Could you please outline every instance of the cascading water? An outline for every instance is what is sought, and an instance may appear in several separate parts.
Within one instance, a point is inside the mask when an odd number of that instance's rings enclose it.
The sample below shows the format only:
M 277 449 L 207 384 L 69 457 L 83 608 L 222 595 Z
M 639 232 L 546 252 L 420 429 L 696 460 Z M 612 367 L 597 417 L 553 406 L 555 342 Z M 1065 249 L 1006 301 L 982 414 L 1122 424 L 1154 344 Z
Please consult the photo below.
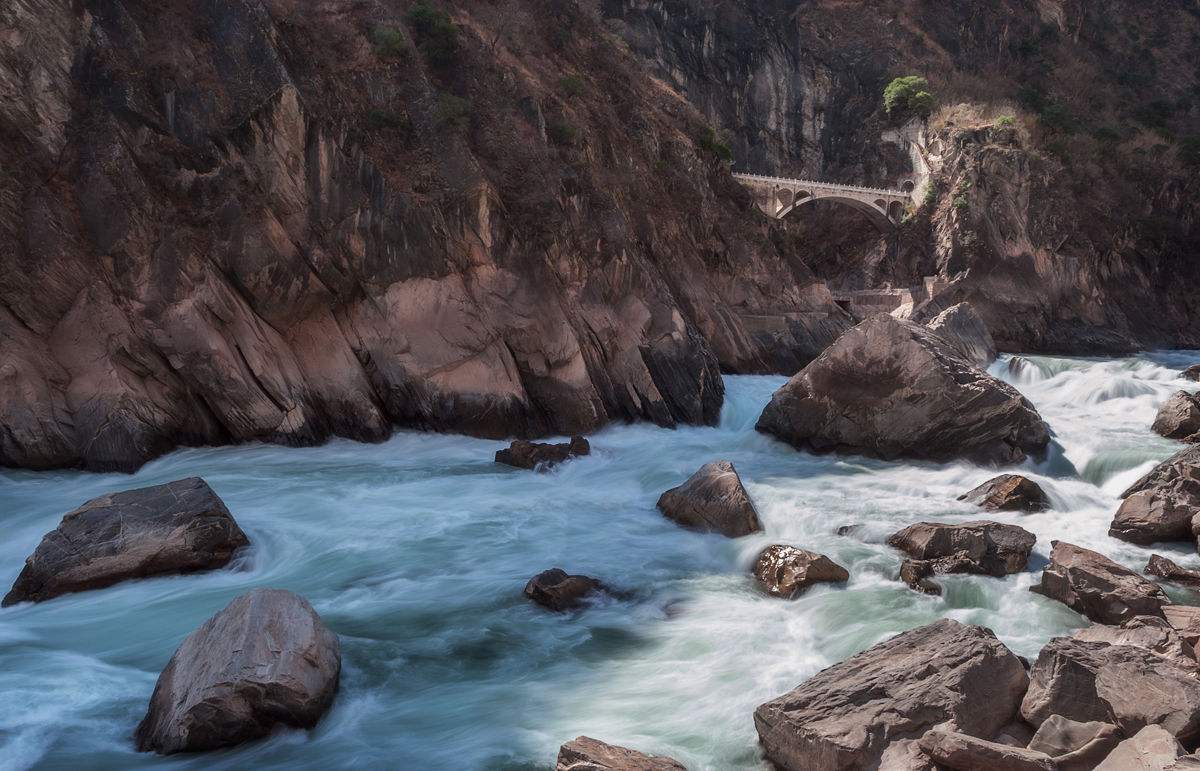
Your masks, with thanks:
M 491 459 L 500 442 L 405 432 L 375 447 L 340 441 L 312 450 L 253 446 L 177 451 L 130 476 L 0 471 L 5 538 L 0 544 L 0 590 L 8 587 L 37 543 L 71 507 L 103 493 L 201 474 L 220 494 L 254 543 L 230 570 L 130 583 L 0 611 L 0 766 L 16 768 L 245 768 L 550 769 L 559 744 L 580 734 L 674 756 L 694 769 L 761 769 L 751 714 L 756 705 L 797 685 L 818 670 L 904 629 L 946 616 L 989 626 L 1016 652 L 1032 657 L 1048 638 L 1085 624 L 1068 608 L 1028 592 L 1055 537 L 1095 549 L 1139 570 L 1151 551 L 1106 536 L 1122 487 L 1180 447 L 1149 432 L 1156 408 L 1173 390 L 1196 385 L 1177 378 L 1200 354 L 1179 352 L 1115 360 L 1021 357 L 992 367 L 1031 398 L 1058 436 L 1055 453 L 1021 470 L 1045 487 L 1055 507 L 1043 514 L 987 514 L 954 499 L 996 472 L 963 464 L 900 463 L 799 453 L 752 430 L 757 416 L 783 377 L 730 377 L 720 427 L 667 430 L 643 425 L 612 427 L 593 436 L 594 454 L 541 475 L 497 466 Z M 307 597 L 342 641 L 344 679 L 334 708 L 313 732 L 291 731 L 230 751 L 169 759 L 134 753 L 131 739 L 159 672 L 181 640 L 233 597 L 257 585 L 289 588 Z M 960 521 L 984 517 L 1022 525 L 1040 538 L 1029 571 L 1009 578 L 941 577 L 944 597 L 923 597 L 894 580 L 901 557 L 883 543 L 886 535 L 918 519 Z M 734 460 L 756 502 L 767 532 L 735 541 L 681 530 L 655 512 L 656 497 L 709 460 Z M 825 553 L 852 572 L 847 586 L 815 588 L 793 602 L 757 593 L 747 571 L 758 551 L 778 541 Z M 552 565 L 595 576 L 631 594 L 574 614 L 550 615 L 520 595 L 526 578 Z M 1187 565 L 1198 560 L 1183 545 L 1154 547 Z M 833 534 L 844 524 L 861 524 L 852 538 Z

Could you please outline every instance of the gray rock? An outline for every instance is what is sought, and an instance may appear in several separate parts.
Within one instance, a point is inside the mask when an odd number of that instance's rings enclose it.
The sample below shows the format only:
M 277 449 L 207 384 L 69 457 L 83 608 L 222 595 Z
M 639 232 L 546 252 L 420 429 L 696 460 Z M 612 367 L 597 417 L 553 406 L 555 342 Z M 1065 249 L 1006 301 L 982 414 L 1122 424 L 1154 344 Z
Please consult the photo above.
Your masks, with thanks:
M 1052 541 L 1050 564 L 1044 569 L 1040 584 L 1030 588 L 1035 592 L 1063 603 L 1098 623 L 1119 624 L 1138 615 L 1163 616 L 1162 607 L 1170 602 L 1158 586 L 1130 570 L 1096 552 L 1061 541 Z
M 927 732 L 919 741 L 919 745 L 939 766 L 956 771 L 1056 771 L 1056 765 L 1049 755 L 1029 749 L 1014 747 L 977 738 L 954 731 L 937 729 Z
M 985 368 L 997 358 L 997 351 L 994 341 L 985 323 L 968 302 L 962 302 L 944 311 L 927 323 L 927 327 L 950 345 L 964 358 L 976 366 Z
M 825 582 L 839 583 L 849 580 L 848 571 L 825 556 L 792 546 L 776 544 L 768 547 L 760 553 L 756 560 L 753 572 L 763 589 L 773 596 L 791 599 L 801 594 L 814 584 Z
M 1032 405 L 1017 390 L 976 368 L 939 337 L 915 323 L 876 314 L 840 336 L 832 345 L 775 393 L 755 427 L 796 447 L 821 452 L 851 452 L 891 459 L 903 457 L 941 461 L 964 459 L 985 464 L 1018 463 L 1029 454 L 1040 455 L 1049 442 L 1048 429 Z
M 974 503 L 986 510 L 1038 512 L 1050 508 L 1050 500 L 1039 485 L 1026 477 L 1014 474 L 1003 474 L 987 481 L 968 492 L 958 497 L 958 500 Z
M 508 448 L 498 451 L 495 456 L 495 462 L 525 469 L 546 469 L 575 457 L 590 455 L 590 444 L 583 436 L 574 436 L 568 443 L 540 443 L 523 440 L 513 441 Z
M 581 736 L 561 746 L 556 765 L 556 771 L 686 771 L 685 766 L 669 757 L 649 755 L 622 747 L 608 744 L 586 736 Z
M 906 739 L 918 739 L 930 729 L 949 721 L 956 730 L 974 736 L 992 736 L 1013 718 L 1029 680 L 1021 661 L 986 629 L 945 619 L 901 634 L 822 671 L 787 694 L 759 706 L 753 716 L 766 757 L 784 771 L 810 771 L 814 769 L 875 768 L 889 744 Z
M 1171 734 L 1158 726 L 1147 726 L 1139 731 L 1132 737 L 1121 742 L 1117 747 L 1103 762 L 1096 766 L 1095 771 L 1167 771 L 1173 767 L 1177 758 L 1184 754 L 1183 748 Z
M 164 484 L 105 495 L 91 500 L 64 516 L 57 529 L 47 534 L 30 557 L 1 605 L 5 606 L 24 601 L 43 601 L 68 593 L 106 587 L 128 579 L 215 569 L 228 564 L 235 550 L 250 543 L 222 501 L 202 479 L 194 477 Z
M 1187 442 L 1200 441 L 1200 397 L 1182 390 L 1174 393 L 1160 408 L 1152 425 L 1152 430 L 1164 437 Z
M 604 585 L 598 580 L 584 575 L 570 575 L 560 568 L 553 568 L 540 573 L 529 580 L 524 589 L 525 596 L 536 603 L 556 612 L 563 612 L 581 607 L 586 604 L 586 600 L 595 593 L 604 591 Z
M 889 536 L 886 543 L 904 552 L 915 560 L 929 562 L 933 573 L 973 573 L 998 577 L 1024 570 L 1036 539 L 1033 534 L 1017 526 L 987 521 L 975 521 L 958 524 L 922 522 L 911 525 Z
M 1166 557 L 1154 553 L 1146 565 L 1145 572 L 1171 582 L 1194 588 L 1200 589 L 1200 571 L 1184 568 Z
M 1089 771 L 1107 757 L 1122 739 L 1120 731 L 1112 724 L 1098 721 L 1084 722 L 1073 721 L 1060 715 L 1052 715 L 1043 722 L 1028 744 L 1028 749 L 1047 754 L 1053 758 L 1058 771 Z
M 1115 515 L 1109 532 L 1112 536 L 1138 544 L 1148 544 L 1161 541 L 1195 541 L 1192 521 L 1200 511 L 1200 447 L 1191 447 L 1162 462 L 1122 493 L 1123 502 Z
M 277 727 L 311 728 L 332 704 L 338 685 L 341 664 L 338 638 L 323 623 L 306 600 L 290 592 L 276 589 L 256 589 L 235 599 L 184 640 L 158 679 L 146 716 L 136 730 L 137 750 L 167 754 L 218 749 L 265 736 Z
M 763 530 L 755 507 L 732 463 L 728 461 L 719 461 L 704 465 L 683 484 L 664 492 L 656 504 L 665 516 L 684 527 L 705 532 L 716 532 L 731 538 L 739 537 Z

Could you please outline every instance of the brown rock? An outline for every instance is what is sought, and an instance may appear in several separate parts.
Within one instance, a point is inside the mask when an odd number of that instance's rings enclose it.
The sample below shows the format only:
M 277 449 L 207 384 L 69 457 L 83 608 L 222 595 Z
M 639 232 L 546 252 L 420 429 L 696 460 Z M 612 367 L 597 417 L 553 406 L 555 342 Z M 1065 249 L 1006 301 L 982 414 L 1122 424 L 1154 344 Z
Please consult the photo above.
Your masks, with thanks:
M 1101 642 L 1086 642 L 1067 637 L 1052 638 L 1041 650 L 1029 673 L 1029 687 L 1023 698 L 1020 711 L 1024 720 L 1034 726 L 1039 726 L 1054 714 L 1079 722 L 1109 722 L 1110 718 L 1107 707 L 1096 694 L 1095 681 L 1098 671 L 1114 647 Z
M 757 708 L 755 722 L 766 757 L 784 771 L 843 768 L 875 768 L 889 744 L 906 739 L 917 739 L 933 727 L 951 720 L 958 731 L 974 736 L 992 736 L 1013 717 L 1029 681 L 1020 660 L 986 629 L 946 619 L 898 635 L 819 673 L 790 692 Z
M 1098 721 L 1079 722 L 1057 715 L 1052 715 L 1043 722 L 1028 744 L 1028 749 L 1047 754 L 1053 758 L 1058 771 L 1089 771 L 1106 758 L 1122 739 L 1120 731 L 1112 724 Z
M 848 571 L 825 556 L 792 546 L 776 544 L 768 547 L 759 554 L 753 572 L 762 587 L 768 594 L 788 599 L 794 598 L 816 583 L 827 582 L 839 583 L 849 580 Z
M 539 443 L 522 440 L 517 440 L 511 443 L 509 448 L 498 451 L 495 456 L 495 462 L 525 469 L 548 468 L 572 458 L 590 454 L 590 443 L 582 436 L 574 436 L 568 443 Z
M 707 532 L 717 532 L 732 539 L 763 530 L 756 510 L 733 464 L 728 461 L 719 461 L 704 465 L 682 485 L 663 492 L 656 505 L 665 516 L 686 528 Z
M 1051 506 L 1049 498 L 1037 483 L 1021 475 L 1005 474 L 991 479 L 959 497 L 958 500 L 972 502 L 987 510 L 1036 512 L 1046 510 Z
M 998 577 L 1024 570 L 1031 551 L 1036 542 L 1036 536 L 1017 526 L 987 521 L 976 521 L 959 524 L 924 522 L 911 525 L 889 536 L 888 544 L 904 552 L 914 559 L 931 563 L 932 573 L 974 573 Z
M 934 728 L 919 739 L 919 746 L 940 766 L 956 771 L 1057 771 L 1054 761 L 1044 753 L 983 740 L 954 731 Z
M 918 324 L 876 314 L 844 334 L 776 393 L 758 420 L 757 429 L 802 449 L 859 453 L 889 459 L 904 457 L 941 461 L 963 459 L 986 464 L 1017 463 L 1030 454 L 1039 455 L 1050 441 L 1047 427 L 1031 404 L 1010 386 L 975 368 L 942 340 Z
M 1200 364 L 1192 365 L 1181 371 L 1180 376 L 1181 378 L 1194 381 L 1200 381 Z
M 1063 603 L 1098 623 L 1119 624 L 1138 615 L 1163 617 L 1162 607 L 1170 602 L 1159 587 L 1130 570 L 1095 552 L 1062 541 L 1052 541 L 1050 564 L 1044 569 L 1040 584 L 1030 588 L 1035 592 Z
M 944 592 L 942 586 L 929 578 L 937 572 L 934 567 L 940 567 L 943 573 L 970 572 L 972 564 L 968 559 L 945 558 L 941 560 L 921 560 L 907 559 L 902 562 L 898 578 L 912 589 L 925 594 L 939 596 Z
M 1143 545 L 1161 541 L 1194 541 L 1193 520 L 1200 512 L 1200 447 L 1194 447 L 1180 452 L 1164 461 L 1122 493 L 1123 502 L 1114 517 L 1109 534 L 1118 538 Z
M 1152 425 L 1152 430 L 1164 437 L 1189 442 L 1200 441 L 1200 400 L 1196 395 L 1183 391 L 1177 391 L 1161 406 Z
M 1195 647 L 1200 646 L 1200 607 L 1185 605 L 1172 604 L 1163 607 L 1163 614 L 1170 626 L 1178 633 L 1185 643 Z
M 528 581 L 524 589 L 525 596 L 540 605 L 556 612 L 563 612 L 581 607 L 586 604 L 586 600 L 593 594 L 604 591 L 605 587 L 596 579 L 581 575 L 570 575 L 560 568 L 552 568 L 536 575 Z
M 164 484 L 105 495 L 91 500 L 64 516 L 57 529 L 47 534 L 30 557 L 2 604 L 6 606 L 23 601 L 42 601 L 68 593 L 106 587 L 124 580 L 160 575 L 185 573 L 220 568 L 229 562 L 235 550 L 250 543 L 222 501 L 202 479 L 194 477 Z
M 561 746 L 557 760 L 556 771 L 686 771 L 686 767 L 669 757 L 648 755 L 622 747 L 610 745 L 584 735 Z
M 926 326 L 950 345 L 965 359 L 980 368 L 985 368 L 997 358 L 996 346 L 985 323 L 968 302 L 961 302 L 945 310 L 928 322 Z
M 1200 588 L 1200 571 L 1184 568 L 1180 566 L 1168 558 L 1154 553 L 1150 559 L 1145 569 L 1146 573 L 1159 577 L 1167 581 L 1195 588 Z
M 1181 669 L 1197 672 L 1198 667 L 1192 643 L 1187 642 L 1163 617 L 1139 616 L 1125 622 L 1119 626 L 1094 624 L 1071 634 L 1074 639 L 1090 642 L 1101 642 L 1113 645 L 1126 645 L 1141 648 L 1167 660 Z
M 159 677 L 145 717 L 135 732 L 138 750 L 167 754 L 218 749 L 265 736 L 279 727 L 309 728 L 315 725 L 331 704 L 338 686 L 341 662 L 338 637 L 326 628 L 307 601 L 290 592 L 274 589 L 256 589 L 235 599 L 184 640 Z
M 1169 771 L 1177 758 L 1184 754 L 1184 750 L 1175 737 L 1161 727 L 1152 725 L 1142 729 L 1130 738 L 1122 741 L 1104 761 L 1095 767 L 1095 771 Z

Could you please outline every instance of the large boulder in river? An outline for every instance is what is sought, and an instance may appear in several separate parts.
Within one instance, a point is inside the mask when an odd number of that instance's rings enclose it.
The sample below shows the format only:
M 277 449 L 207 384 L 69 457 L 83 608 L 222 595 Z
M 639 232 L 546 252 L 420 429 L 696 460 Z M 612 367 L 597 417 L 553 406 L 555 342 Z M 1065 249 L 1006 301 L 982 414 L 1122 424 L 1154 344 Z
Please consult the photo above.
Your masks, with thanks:
M 989 480 L 958 497 L 958 500 L 973 503 L 986 510 L 997 511 L 1014 511 L 1037 512 L 1050 508 L 1050 500 L 1039 485 L 1026 477 L 1015 474 L 1003 474 Z
M 1193 520 L 1200 511 L 1200 447 L 1192 447 L 1175 454 L 1158 465 L 1122 493 L 1123 502 L 1114 516 L 1109 532 L 1114 537 L 1144 545 L 1162 541 L 1194 541 Z
M 57 528 L 46 535 L 30 557 L 1 605 L 7 606 L 22 601 L 42 601 L 68 593 L 106 587 L 127 579 L 214 569 L 228 564 L 235 551 L 249 542 L 223 502 L 202 479 L 193 477 L 164 484 L 99 496 L 65 515 Z
M 978 367 L 985 368 L 997 358 L 996 346 L 986 324 L 969 303 L 962 302 L 944 311 L 928 322 L 926 326 L 950 345 L 965 359 Z
M 552 568 L 536 575 L 529 580 L 524 589 L 525 596 L 536 603 L 556 612 L 563 612 L 584 606 L 588 598 L 597 593 L 604 591 L 604 585 L 597 579 L 581 575 L 570 575 L 560 568 Z
M 914 559 L 932 563 L 933 572 L 955 572 L 980 574 L 998 577 L 1024 570 L 1037 537 L 1018 526 L 988 521 L 973 521 L 959 524 L 951 524 L 936 522 L 922 522 L 911 525 L 889 536 L 886 543 L 904 552 Z
M 761 552 L 756 560 L 753 571 L 759 583 L 766 592 L 774 596 L 790 599 L 802 593 L 814 584 L 824 582 L 839 583 L 849 580 L 849 572 L 826 556 L 792 546 L 776 544 L 768 547 Z
M 1053 541 L 1050 562 L 1045 568 L 1039 585 L 1031 587 L 1032 591 L 1065 604 L 1096 622 L 1104 624 L 1118 624 L 1140 615 L 1163 617 L 1162 606 L 1170 602 L 1160 587 L 1129 569 L 1096 552 L 1061 541 Z
M 324 624 L 306 600 L 290 592 L 277 589 L 256 589 L 235 599 L 184 640 L 159 677 L 145 717 L 135 732 L 138 750 L 166 754 L 217 749 L 265 736 L 278 727 L 311 728 L 331 706 L 338 686 L 341 664 L 338 638 Z
M 1200 442 L 1200 397 L 1182 390 L 1174 393 L 1160 408 L 1152 425 L 1152 430 L 1166 438 L 1189 442 Z
M 1168 558 L 1154 553 L 1150 558 L 1144 572 L 1170 582 L 1183 585 L 1195 589 L 1200 589 L 1200 571 L 1184 568 Z
M 685 766 L 669 757 L 648 755 L 623 747 L 608 744 L 586 736 L 582 736 L 561 746 L 556 765 L 556 771 L 686 771 Z
M 758 420 L 757 429 L 804 450 L 856 452 L 888 459 L 904 457 L 941 461 L 963 459 L 986 464 L 1018 463 L 1029 454 L 1041 454 L 1049 442 L 1049 430 L 1030 402 L 1010 386 L 976 368 L 938 336 L 918 324 L 876 314 L 840 336 L 831 346 L 776 392 Z
M 541 443 L 524 440 L 513 441 L 508 448 L 496 451 L 495 462 L 525 469 L 549 468 L 572 458 L 590 454 L 590 444 L 583 436 L 575 436 L 567 443 Z
M 728 461 L 719 461 L 704 465 L 683 484 L 664 492 L 657 501 L 657 507 L 666 517 L 687 528 L 707 532 L 715 532 L 733 538 L 744 536 L 763 530 L 755 507 L 733 464 Z
M 941 724 L 970 736 L 990 738 L 1013 718 L 1029 681 L 1020 659 L 995 638 L 990 630 L 945 619 L 901 634 L 822 671 L 787 694 L 759 706 L 753 717 L 767 758 L 784 771 L 810 771 L 814 769 L 875 769 L 888 745 L 907 739 L 916 739 Z

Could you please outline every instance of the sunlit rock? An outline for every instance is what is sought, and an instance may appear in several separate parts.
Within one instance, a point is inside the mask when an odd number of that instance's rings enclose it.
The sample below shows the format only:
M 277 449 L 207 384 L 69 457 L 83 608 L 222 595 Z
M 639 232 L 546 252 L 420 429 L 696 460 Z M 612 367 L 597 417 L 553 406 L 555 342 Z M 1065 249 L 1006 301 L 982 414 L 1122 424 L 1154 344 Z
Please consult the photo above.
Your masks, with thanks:
M 1190 541 L 1195 539 L 1193 523 L 1200 511 L 1200 447 L 1193 447 L 1179 452 L 1158 465 L 1122 493 L 1123 502 L 1114 516 L 1109 532 L 1114 537 L 1143 545 L 1165 541 Z
M 826 556 L 792 546 L 776 544 L 768 547 L 760 553 L 755 563 L 753 572 L 761 587 L 771 595 L 789 599 L 801 594 L 814 584 L 823 582 L 840 583 L 849 580 L 849 572 Z
M 997 358 L 996 346 L 985 323 L 968 302 L 962 302 L 942 312 L 927 323 L 928 328 L 948 343 L 968 361 L 979 367 L 986 367 Z
M 733 539 L 763 530 L 757 511 L 733 464 L 728 461 L 719 461 L 704 465 L 683 484 L 662 493 L 656 507 L 668 518 L 684 527 L 704 532 L 716 532 Z
M 1152 430 L 1164 437 L 1187 442 L 1200 442 L 1200 398 L 1185 391 L 1177 391 L 1161 406 L 1152 425 Z
M 999 511 L 1017 511 L 1034 512 L 1046 510 L 1050 507 L 1050 500 L 1039 485 L 1026 477 L 1014 474 L 1003 474 L 989 480 L 958 497 L 958 500 L 973 503 L 986 510 Z
M 1080 722 L 1057 715 L 1052 715 L 1040 725 L 1028 744 L 1028 749 L 1047 754 L 1053 758 L 1058 771 L 1090 771 L 1112 751 L 1122 739 L 1120 731 L 1112 724 L 1100 721 Z
M 1053 541 L 1050 562 L 1044 570 L 1039 585 L 1031 587 L 1032 591 L 1065 604 L 1096 622 L 1107 624 L 1118 624 L 1140 615 L 1163 617 L 1162 607 L 1170 602 L 1159 587 L 1136 573 L 1096 552 L 1061 541 Z

